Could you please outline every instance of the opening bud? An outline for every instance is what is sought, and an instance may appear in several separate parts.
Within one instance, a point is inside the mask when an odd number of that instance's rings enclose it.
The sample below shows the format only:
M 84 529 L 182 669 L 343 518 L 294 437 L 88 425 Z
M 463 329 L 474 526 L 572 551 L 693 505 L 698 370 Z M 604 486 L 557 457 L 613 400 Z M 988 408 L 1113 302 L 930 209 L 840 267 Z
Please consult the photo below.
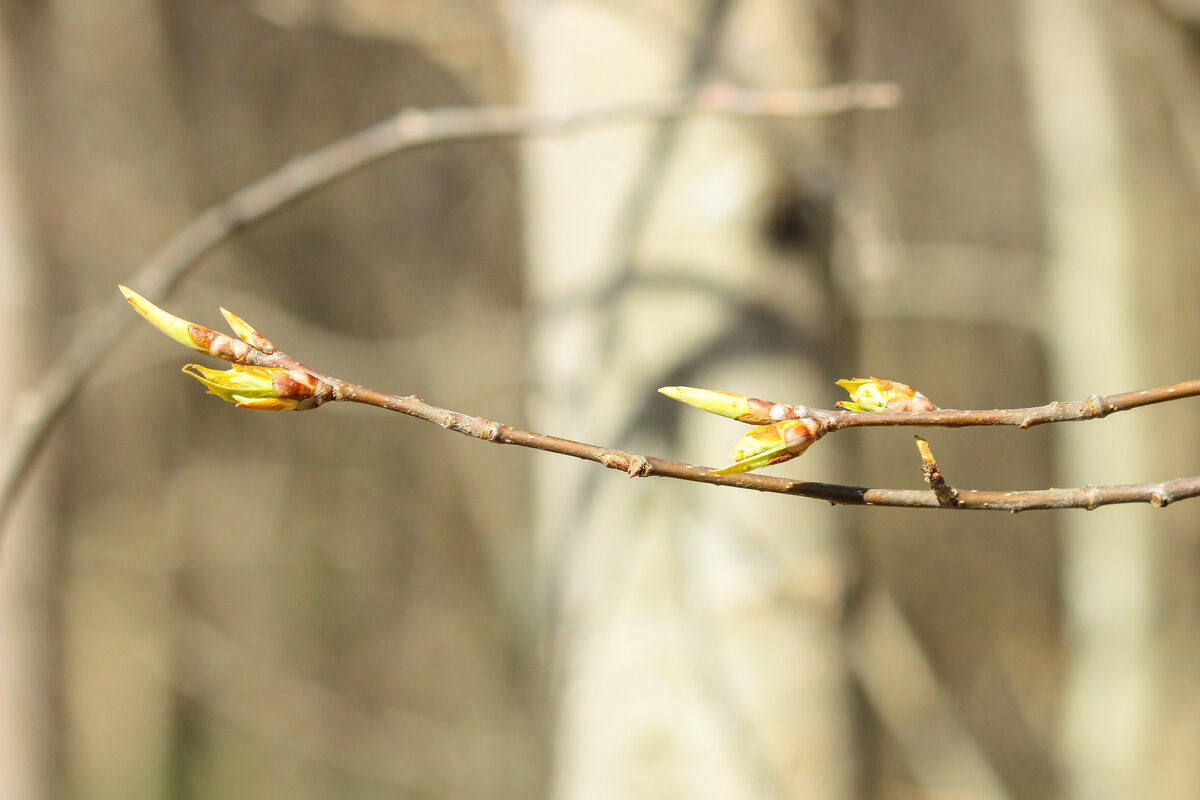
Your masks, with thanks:
M 713 472 L 722 475 L 743 473 L 789 460 L 800 455 L 826 431 L 824 424 L 815 419 L 803 418 L 783 421 L 753 429 L 736 444 L 731 456 L 736 462 Z
M 238 361 L 244 359 L 251 351 L 253 346 L 203 326 L 192 323 L 167 312 L 127 287 L 119 284 L 119 289 L 136 311 L 155 327 L 175 341 L 189 348 L 229 361 Z
M 305 410 L 318 407 L 329 398 L 328 385 L 304 370 L 251 366 L 236 364 L 226 370 L 217 370 L 194 364 L 188 364 L 182 370 L 203 384 L 209 392 L 242 408 L 275 411 Z
M 882 412 L 886 411 L 907 412 L 934 411 L 938 408 L 922 393 L 903 383 L 871 377 L 867 379 L 846 379 L 837 381 L 836 384 L 847 390 L 850 395 L 850 401 L 838 401 L 837 406 L 851 411 L 862 412 Z
M 681 386 L 661 387 L 659 392 L 675 400 L 705 411 L 746 423 L 762 425 L 779 420 L 780 416 L 772 416 L 773 410 L 784 414 L 791 413 L 787 407 L 756 398 L 727 392 Z

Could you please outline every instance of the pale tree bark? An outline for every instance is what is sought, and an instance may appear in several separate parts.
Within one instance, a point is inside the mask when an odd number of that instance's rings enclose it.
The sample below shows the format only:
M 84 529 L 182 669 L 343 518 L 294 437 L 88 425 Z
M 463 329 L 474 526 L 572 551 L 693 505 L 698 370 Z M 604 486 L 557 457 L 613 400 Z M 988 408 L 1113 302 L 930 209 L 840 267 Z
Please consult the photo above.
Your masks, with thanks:
M 1046 333 L 1051 353 L 1051 373 L 1056 397 L 1143 384 L 1146 351 L 1137 286 L 1142 279 L 1128 177 L 1130 142 L 1117 82 L 1123 64 L 1112 40 L 1117 35 L 1110 7 L 1081 0 L 1028 0 L 1022 4 L 1022 32 L 1026 51 L 1031 130 L 1045 184 L 1043 205 L 1048 263 Z M 1150 779 L 1157 605 L 1157 521 L 1131 508 L 1103 516 L 1071 516 L 1062 520 L 1065 541 L 1063 593 L 1068 651 L 1059 758 L 1067 796 L 1079 799 L 1144 796 Z M 1097 432 L 1072 427 L 1058 431 L 1062 481 L 1109 483 L 1148 473 L 1150 430 L 1146 416 L 1130 417 Z
M 548 644 L 555 680 L 553 797 L 849 798 L 854 775 L 845 668 L 837 630 L 844 572 L 827 507 L 659 482 L 615 482 L 588 466 L 543 459 L 535 479 L 547 596 Z M 782 257 L 763 242 L 764 218 L 796 168 L 761 133 L 733 122 L 691 121 L 667 127 L 640 125 L 532 144 L 527 147 L 528 291 L 535 310 L 533 427 L 574 438 L 716 463 L 745 429 L 676 408 L 653 393 L 658 385 L 687 382 L 768 396 L 830 400 L 815 354 L 827 316 L 820 257 Z M 672 86 L 733 68 L 746 82 L 779 85 L 819 85 L 826 77 L 813 19 L 791 4 L 770 2 L 605 4 L 560 2 L 527 4 L 526 99 L 542 106 L 574 105 Z M 792 148 L 819 145 L 811 129 L 775 131 Z M 815 453 L 805 466 L 815 475 L 829 462 Z
M 1158 374 L 1200 374 L 1200 352 L 1192 344 L 1200 340 L 1200 314 L 1195 313 L 1200 292 L 1200 228 L 1194 223 L 1200 213 L 1200 56 L 1195 47 L 1194 31 L 1154 3 L 1122 5 L 1113 19 L 1120 36 L 1111 37 L 1126 65 L 1119 72 L 1124 129 L 1133 144 L 1126 185 L 1136 220 L 1137 297 L 1143 334 L 1142 368 Z M 1157 612 L 1154 629 L 1152 717 L 1148 726 L 1152 736 L 1143 797 L 1186 798 L 1200 795 L 1200 762 L 1194 757 L 1200 740 L 1200 650 L 1195 633 L 1200 623 L 1200 591 L 1196 579 L 1197 528 L 1194 515 L 1177 513 L 1157 521 L 1158 563 L 1154 574 Z M 1150 435 L 1151 469 L 1166 475 L 1195 468 L 1200 437 L 1200 417 L 1194 404 L 1152 415 Z M 1195 21 L 1195 2 L 1165 3 L 1185 20 Z

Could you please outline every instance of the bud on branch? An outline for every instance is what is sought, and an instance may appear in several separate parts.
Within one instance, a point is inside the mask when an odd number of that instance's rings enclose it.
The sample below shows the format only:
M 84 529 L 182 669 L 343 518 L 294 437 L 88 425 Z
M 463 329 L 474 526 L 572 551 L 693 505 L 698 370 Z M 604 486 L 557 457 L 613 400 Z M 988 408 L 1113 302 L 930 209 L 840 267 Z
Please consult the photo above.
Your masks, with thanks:
M 816 415 L 829 413 L 799 405 L 791 406 L 727 392 L 689 387 L 673 386 L 660 388 L 659 392 L 673 399 L 711 413 L 762 426 L 752 430 L 738 442 L 731 456 L 735 463 L 711 472 L 718 475 L 739 474 L 786 461 L 801 455 L 813 442 L 832 429 L 825 417 Z M 839 402 L 838 406 L 854 412 L 903 412 L 934 411 L 938 408 L 921 393 L 902 383 L 872 377 L 867 379 L 846 379 L 835 382 L 850 392 L 851 400 Z
M 304 410 L 317 407 L 324 401 L 321 396 L 321 381 L 303 370 L 290 370 L 279 368 L 251 366 L 236 364 L 230 369 L 222 371 L 193 364 L 183 366 L 183 372 L 192 376 L 208 388 L 208 392 L 230 402 L 237 403 L 237 407 L 271 411 Z
M 734 463 L 717 470 L 541 434 L 434 406 L 415 396 L 389 394 L 322 375 L 285 355 L 239 317 L 221 309 L 237 335 L 236 339 L 169 314 L 123 286 L 125 297 L 144 318 L 171 338 L 192 349 L 234 363 L 227 371 L 188 364 L 184 371 L 204 384 L 210 392 L 241 407 L 277 410 L 303 410 L 334 400 L 361 403 L 401 413 L 489 442 L 527 447 L 593 461 L 635 477 L 655 476 L 819 499 L 837 504 L 926 508 L 981 509 L 1016 511 L 1059 508 L 1096 508 L 1107 504 L 1147 502 L 1159 508 L 1185 498 L 1200 497 L 1200 476 L 1142 484 L 1020 491 L 959 490 L 947 485 L 924 440 L 917 440 L 930 490 L 886 489 L 819 483 L 744 473 L 795 458 L 826 433 L 851 427 L 904 426 L 947 427 L 1002 425 L 1027 428 L 1042 424 L 1097 419 L 1115 412 L 1200 395 L 1200 379 L 1075 402 L 1053 402 L 1041 407 L 982 410 L 938 410 L 925 396 L 905 384 L 873 378 L 837 381 L 852 394 L 840 410 L 781 404 L 737 394 L 689 387 L 663 387 L 661 393 L 697 408 L 756 426 L 734 447 Z
M 315 408 L 332 398 L 332 386 L 324 379 L 278 351 L 269 341 L 241 318 L 223 308 L 221 312 L 237 335 L 237 339 L 171 315 L 124 285 L 119 289 L 138 313 L 170 338 L 187 347 L 234 364 L 229 370 L 217 370 L 194 364 L 187 364 L 182 370 L 203 384 L 209 392 L 242 408 L 275 411 L 304 410 Z
M 844 379 L 835 382 L 850 393 L 850 401 L 839 401 L 836 406 L 857 412 L 884 412 L 888 411 L 907 412 L 934 411 L 938 409 L 926 396 L 903 383 L 871 377 L 867 379 Z
M 718 475 L 739 474 L 786 461 L 801 455 L 810 445 L 826 432 L 824 424 L 814 419 L 797 419 L 784 421 L 753 429 L 737 443 L 730 457 L 736 462 L 713 472 Z

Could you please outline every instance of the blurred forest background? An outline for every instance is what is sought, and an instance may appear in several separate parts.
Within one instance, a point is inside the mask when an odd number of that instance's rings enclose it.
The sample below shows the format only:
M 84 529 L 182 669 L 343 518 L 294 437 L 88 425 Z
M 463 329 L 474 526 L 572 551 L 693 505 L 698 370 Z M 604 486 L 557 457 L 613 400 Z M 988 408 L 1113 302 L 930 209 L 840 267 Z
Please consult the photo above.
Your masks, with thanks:
M 743 428 L 658 397 L 656 387 L 683 383 L 829 407 L 839 378 L 871 374 L 912 383 L 945 408 L 1025 406 L 1140 388 L 1200 376 L 1200 4 L 1192 0 L 684 0 L 9 0 L 0 5 L 0 367 L 0 427 L 19 418 L 40 375 L 151 253 L 197 213 L 294 158 L 410 107 L 520 105 L 560 110 L 716 80 L 747 87 L 814 87 L 853 80 L 894 81 L 904 90 L 899 107 L 818 118 L 762 121 L 708 116 L 623 124 L 566 135 L 428 147 L 377 164 L 244 231 L 208 256 L 164 305 L 203 325 L 230 307 L 303 362 L 349 380 L 542 432 L 695 463 L 720 464 Z M 6 800 L 180 798 L 819 798 L 823 799 L 1200 797 L 1200 503 L 1013 515 L 852 508 L 662 480 L 631 481 L 582 461 L 486 444 L 366 407 L 277 415 L 235 411 L 177 373 L 189 355 L 142 325 L 113 350 L 58 425 L 7 524 L 0 574 L 0 797 Z M 949 481 L 965 488 L 1009 489 L 1151 481 L 1200 473 L 1200 411 L 1188 400 L 1075 426 L 928 432 Z M 772 472 L 811 480 L 909 488 L 922 486 L 910 430 L 847 431 Z

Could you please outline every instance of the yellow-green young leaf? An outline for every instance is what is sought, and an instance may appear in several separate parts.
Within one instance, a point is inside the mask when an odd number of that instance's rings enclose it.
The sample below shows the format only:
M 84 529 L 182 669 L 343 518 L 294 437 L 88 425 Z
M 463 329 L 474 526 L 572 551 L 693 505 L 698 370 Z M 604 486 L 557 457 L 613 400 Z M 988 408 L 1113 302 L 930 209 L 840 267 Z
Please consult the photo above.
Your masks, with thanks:
M 793 420 L 787 420 L 753 429 L 739 441 L 731 454 L 734 463 L 713 472 L 722 475 L 743 473 L 789 460 L 800 455 L 825 432 L 825 427 L 817 420 L 805 418 Z
M 304 410 L 317 407 L 323 400 L 320 381 L 313 376 L 299 370 L 241 365 L 237 364 L 226 370 L 217 370 L 194 364 L 187 364 L 183 371 L 200 382 L 213 394 L 242 408 L 277 411 Z
M 681 386 L 661 387 L 659 392 L 675 400 L 714 414 L 735 419 L 751 413 L 749 398 L 743 395 L 720 391 Z
M 850 395 L 850 401 L 838 401 L 837 406 L 851 411 L 866 412 L 900 411 L 904 412 L 927 411 L 937 410 L 936 406 L 924 395 L 905 384 L 893 381 L 871 377 L 867 379 L 856 378 L 839 380 L 836 384 L 847 390 Z
M 124 286 L 119 286 L 120 290 L 136 311 L 157 328 L 172 339 L 185 346 L 217 358 L 238 363 L 245 361 L 258 349 L 253 341 L 243 341 L 177 317 L 161 309 L 140 295 Z M 249 326 L 239 320 L 240 325 L 252 332 Z M 269 347 L 270 343 L 253 333 Z M 239 335 L 246 331 L 239 330 Z
M 203 346 L 193 338 L 190 332 L 192 328 L 202 328 L 165 311 L 137 293 L 123 285 L 119 285 L 119 289 L 136 311 L 155 327 L 172 339 L 185 346 L 201 352 L 207 352 L 207 346 Z

